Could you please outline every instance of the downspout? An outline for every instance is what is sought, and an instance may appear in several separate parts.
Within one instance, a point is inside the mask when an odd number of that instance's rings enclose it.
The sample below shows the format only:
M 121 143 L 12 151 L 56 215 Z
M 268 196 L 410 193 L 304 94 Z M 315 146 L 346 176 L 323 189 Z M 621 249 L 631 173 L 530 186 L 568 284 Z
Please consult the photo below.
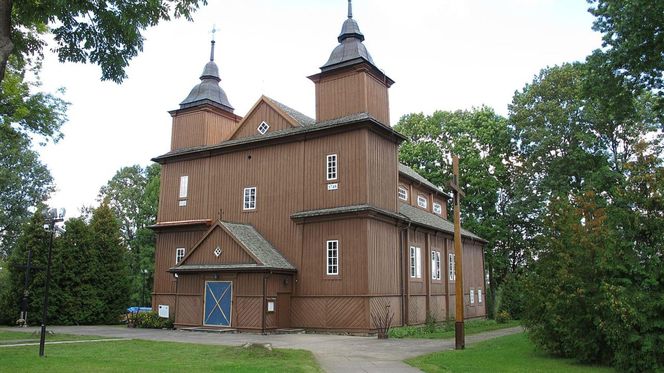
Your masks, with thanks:
M 267 280 L 270 275 L 273 272 L 269 272 L 265 274 L 264 273 L 263 282 L 262 296 L 263 294 L 262 303 L 262 313 L 261 330 L 261 334 L 265 335 L 267 333 L 265 332 L 266 326 L 266 318 L 267 300 L 266 296 Z
M 178 295 L 178 291 L 179 279 L 179 275 L 176 273 L 174 273 L 175 281 L 175 301 L 173 314 L 174 316 L 174 325 L 177 321 L 177 315 Z

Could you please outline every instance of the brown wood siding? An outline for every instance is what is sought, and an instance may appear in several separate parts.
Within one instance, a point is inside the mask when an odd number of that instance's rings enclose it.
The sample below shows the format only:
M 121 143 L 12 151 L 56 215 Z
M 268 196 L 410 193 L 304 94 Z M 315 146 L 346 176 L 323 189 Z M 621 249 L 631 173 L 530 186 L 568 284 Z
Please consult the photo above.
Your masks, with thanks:
M 234 327 L 241 328 L 261 328 L 262 324 L 262 314 L 261 314 L 263 298 L 254 296 L 237 296 L 237 302 L 235 316 L 236 323 Z
M 276 146 L 224 154 L 211 158 L 209 170 L 209 195 L 205 213 L 199 217 L 216 219 L 221 215 L 222 220 L 250 224 L 294 265 L 298 266 L 300 246 L 297 239 L 299 227 L 289 218 L 292 213 L 303 210 L 302 196 L 303 178 L 302 143 L 289 143 Z M 256 210 L 243 210 L 243 191 L 245 187 L 256 187 Z
M 422 295 L 416 296 L 411 296 L 409 300 L 409 310 L 408 314 L 409 318 L 408 322 L 412 325 L 417 324 L 421 324 L 425 322 L 426 318 L 426 296 Z
M 395 295 L 400 293 L 400 282 L 399 276 L 401 272 L 399 268 L 399 228 L 394 225 L 375 220 L 368 220 L 368 269 L 367 273 L 368 279 L 369 294 L 376 295 Z
M 184 262 L 186 264 L 239 264 L 256 263 L 256 261 L 235 241 L 225 232 L 218 227 L 212 232 L 205 239 L 191 254 Z M 213 253 L 217 246 L 222 249 L 222 254 L 218 257 Z
M 386 306 L 389 306 L 388 311 L 393 317 L 392 322 L 392 326 L 403 325 L 402 316 L 401 297 L 395 296 L 390 297 L 374 297 L 370 298 L 369 302 L 370 308 L 370 316 L 373 314 L 382 315 L 386 310 Z M 376 329 L 376 325 L 373 324 L 373 320 L 371 320 L 371 327 Z
M 208 109 L 202 109 L 174 115 L 172 124 L 171 150 L 198 146 L 215 144 L 228 139 L 232 133 L 236 130 L 238 124 L 237 119 L 232 119 L 214 112 Z
M 179 295 L 178 297 L 176 315 L 177 323 L 183 325 L 190 325 L 195 326 L 202 325 L 203 315 L 203 300 L 201 296 L 191 295 Z
M 367 180 L 368 176 L 367 163 L 363 161 L 367 156 L 367 147 L 365 139 L 367 130 L 360 130 L 308 140 L 304 145 L 304 156 L 305 162 L 303 176 L 304 211 L 350 205 L 365 204 L 368 200 Z M 337 154 L 338 171 L 337 179 L 328 182 L 326 172 L 326 157 L 331 154 Z M 327 190 L 327 184 L 336 183 L 338 190 Z
M 296 328 L 331 329 L 354 329 L 367 330 L 371 328 L 370 326 L 368 312 L 368 302 L 366 297 L 300 297 L 293 296 L 291 299 L 291 325 Z
M 208 218 L 208 203 L 207 194 L 209 174 L 209 157 L 195 160 L 164 164 L 161 169 L 162 176 L 160 208 L 157 219 L 158 222 L 178 221 Z M 179 199 L 180 176 L 188 176 L 188 188 L 186 202 L 186 206 L 179 206 L 180 197 Z
M 268 133 L 293 127 L 281 114 L 280 114 L 267 104 L 265 102 L 261 102 L 250 114 L 246 116 L 240 128 L 233 134 L 232 139 L 236 139 L 251 136 L 259 135 L 258 128 L 260 124 L 264 121 L 269 125 Z
M 329 221 L 304 225 L 302 259 L 298 274 L 299 280 L 296 286 L 296 293 L 300 295 L 366 295 L 368 290 L 367 267 L 367 219 L 349 219 L 345 220 Z M 326 259 L 327 255 L 326 240 L 339 240 L 338 256 L 339 270 L 339 275 L 327 275 Z
M 389 109 L 389 96 L 388 89 L 383 82 L 379 81 L 373 76 L 364 72 L 363 74 L 366 86 L 366 92 L 367 112 L 376 118 L 380 122 L 386 125 L 390 126 Z
M 187 253 L 191 248 L 202 236 L 206 232 L 202 231 L 191 231 L 187 232 L 161 232 L 157 234 L 156 240 L 155 261 L 154 284 L 154 292 L 158 294 L 163 293 L 170 293 L 175 292 L 175 277 L 170 273 L 166 271 L 175 265 L 176 248 L 184 247 Z
M 388 89 L 383 82 L 379 81 L 365 71 L 355 70 L 326 76 L 316 83 L 316 117 L 318 122 L 363 112 L 368 113 L 385 125 L 389 125 L 389 114 Z
M 367 158 L 368 203 L 377 207 L 385 209 L 389 211 L 397 211 L 397 192 L 390 187 L 398 183 L 397 155 L 397 148 L 393 142 L 368 130 L 367 133 Z

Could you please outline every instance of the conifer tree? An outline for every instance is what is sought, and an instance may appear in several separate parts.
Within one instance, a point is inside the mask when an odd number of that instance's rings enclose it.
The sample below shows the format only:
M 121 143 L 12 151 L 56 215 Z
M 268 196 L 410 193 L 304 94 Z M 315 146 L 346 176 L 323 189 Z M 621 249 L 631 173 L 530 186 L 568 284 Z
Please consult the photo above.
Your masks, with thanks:
M 102 310 L 99 321 L 107 324 L 117 323 L 121 314 L 125 313 L 129 300 L 129 281 L 126 257 L 126 251 L 121 242 L 119 224 L 110 207 L 105 203 L 94 210 L 90 225 L 92 236 L 92 245 L 97 257 L 98 263 L 93 283 L 98 293 L 102 306 Z

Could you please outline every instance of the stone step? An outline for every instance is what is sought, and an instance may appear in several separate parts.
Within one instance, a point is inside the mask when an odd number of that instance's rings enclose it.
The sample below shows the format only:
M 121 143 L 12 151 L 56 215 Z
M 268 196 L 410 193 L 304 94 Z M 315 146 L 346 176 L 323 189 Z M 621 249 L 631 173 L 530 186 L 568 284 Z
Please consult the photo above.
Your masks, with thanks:
M 233 334 L 237 332 L 237 330 L 233 328 L 225 328 L 203 327 L 188 327 L 186 328 L 181 328 L 178 330 L 193 332 L 203 332 L 208 333 L 225 334 L 229 334 L 227 333 Z
M 285 328 L 281 329 L 277 329 L 273 331 L 273 334 L 305 334 L 305 330 L 304 329 L 294 328 Z

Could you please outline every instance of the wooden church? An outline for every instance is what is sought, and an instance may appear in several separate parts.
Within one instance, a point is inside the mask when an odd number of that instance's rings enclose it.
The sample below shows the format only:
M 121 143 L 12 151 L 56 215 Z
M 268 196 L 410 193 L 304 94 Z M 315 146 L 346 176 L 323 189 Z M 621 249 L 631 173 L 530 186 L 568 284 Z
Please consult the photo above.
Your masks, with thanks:
M 308 77 L 315 84 L 316 114 L 315 120 L 271 98 L 262 96 L 243 118 L 237 115 L 220 85 L 221 80 L 214 59 L 214 40 L 210 60 L 205 66 L 200 81 L 172 114 L 171 151 L 153 159 L 162 165 L 159 213 L 154 227 L 157 238 L 152 306 L 175 320 L 176 327 L 214 327 L 261 331 L 289 328 L 353 332 L 368 332 L 376 329 L 370 314 L 387 310 L 394 315 L 393 325 L 423 324 L 428 313 L 441 321 L 455 316 L 455 262 L 453 244 L 453 225 L 447 218 L 448 194 L 398 161 L 398 146 L 406 138 L 390 127 L 388 90 L 394 82 L 378 68 L 363 43 L 364 37 L 352 15 L 349 1 L 348 18 L 344 21 L 336 47 L 318 73 Z M 483 249 L 484 240 L 470 232 L 462 230 L 465 314 L 468 319 L 486 315 Z

